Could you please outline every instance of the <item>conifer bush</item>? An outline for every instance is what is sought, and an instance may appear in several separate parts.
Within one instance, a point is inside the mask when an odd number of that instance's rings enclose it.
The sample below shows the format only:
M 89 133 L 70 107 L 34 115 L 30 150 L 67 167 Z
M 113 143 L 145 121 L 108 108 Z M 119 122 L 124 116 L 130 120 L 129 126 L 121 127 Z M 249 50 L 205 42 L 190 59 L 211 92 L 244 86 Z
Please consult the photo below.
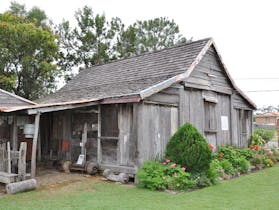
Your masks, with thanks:
M 166 152 L 166 157 L 181 165 L 185 165 L 190 173 L 198 173 L 207 172 L 212 158 L 212 151 L 202 134 L 193 126 L 189 123 L 185 123 L 184 125 L 180 127 L 172 137 L 167 145 Z

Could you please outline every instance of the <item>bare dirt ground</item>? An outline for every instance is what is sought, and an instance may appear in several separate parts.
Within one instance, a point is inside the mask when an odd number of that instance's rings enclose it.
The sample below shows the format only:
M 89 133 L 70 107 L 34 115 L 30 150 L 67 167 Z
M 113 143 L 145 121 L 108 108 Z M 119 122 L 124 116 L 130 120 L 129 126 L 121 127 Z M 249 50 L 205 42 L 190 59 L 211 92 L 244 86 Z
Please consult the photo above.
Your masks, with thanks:
M 87 180 L 87 181 L 91 180 L 92 181 L 103 181 L 103 178 L 100 176 L 93 176 L 85 174 L 78 172 L 65 173 L 56 169 L 43 167 L 38 167 L 37 170 L 36 178 L 38 186 L 37 189 L 41 189 L 54 190 L 58 188 L 70 186 L 70 185 L 74 186 L 74 185 Z M 0 196 L 5 194 L 5 184 L 0 184 Z

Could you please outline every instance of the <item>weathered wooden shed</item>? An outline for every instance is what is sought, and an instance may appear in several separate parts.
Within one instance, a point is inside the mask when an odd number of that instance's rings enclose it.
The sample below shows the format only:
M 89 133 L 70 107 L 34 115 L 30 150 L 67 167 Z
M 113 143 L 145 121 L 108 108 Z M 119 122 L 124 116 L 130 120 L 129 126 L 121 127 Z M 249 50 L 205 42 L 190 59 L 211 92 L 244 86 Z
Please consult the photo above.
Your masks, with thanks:
M 36 103 L 16 95 L 1 89 L 0 90 L 0 144 L 5 143 L 9 141 L 12 143 L 12 148 L 16 150 L 17 150 L 18 145 L 19 141 L 23 141 L 27 140 L 23 137 L 23 128 L 24 124 L 28 123 L 32 123 L 33 119 L 31 117 L 24 113 L 10 112 L 4 112 L 9 110 L 10 109 L 20 109 L 29 107 L 31 105 L 35 105 Z
M 186 122 L 192 123 L 206 137 L 207 141 L 217 147 L 223 144 L 229 144 L 241 147 L 247 146 L 247 141 L 252 131 L 252 111 L 256 107 L 251 100 L 238 89 L 228 72 L 212 39 L 208 38 L 154 52 L 117 61 L 83 70 L 63 87 L 55 93 L 39 101 L 40 105 L 27 108 L 27 114 L 41 116 L 40 123 L 41 153 L 45 158 L 55 156 L 59 159 L 76 161 L 81 151 L 82 142 L 86 134 L 86 160 L 96 162 L 100 168 L 109 168 L 119 172 L 135 173 L 145 160 L 163 156 L 167 142 L 178 127 Z

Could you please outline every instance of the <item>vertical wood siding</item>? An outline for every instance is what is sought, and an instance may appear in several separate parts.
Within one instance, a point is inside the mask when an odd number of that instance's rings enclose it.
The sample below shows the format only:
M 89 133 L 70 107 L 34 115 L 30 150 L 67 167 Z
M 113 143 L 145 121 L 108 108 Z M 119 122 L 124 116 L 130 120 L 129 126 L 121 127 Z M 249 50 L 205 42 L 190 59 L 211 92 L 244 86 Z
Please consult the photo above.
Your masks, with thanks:
M 178 109 L 175 107 L 147 104 L 141 103 L 143 104 L 138 105 L 138 118 L 137 122 L 138 128 L 137 130 L 138 134 L 138 154 L 139 152 L 138 160 L 138 164 L 141 165 L 145 160 L 152 159 L 161 158 L 165 151 L 166 145 L 170 138 L 173 133 L 174 133 L 178 126 Z

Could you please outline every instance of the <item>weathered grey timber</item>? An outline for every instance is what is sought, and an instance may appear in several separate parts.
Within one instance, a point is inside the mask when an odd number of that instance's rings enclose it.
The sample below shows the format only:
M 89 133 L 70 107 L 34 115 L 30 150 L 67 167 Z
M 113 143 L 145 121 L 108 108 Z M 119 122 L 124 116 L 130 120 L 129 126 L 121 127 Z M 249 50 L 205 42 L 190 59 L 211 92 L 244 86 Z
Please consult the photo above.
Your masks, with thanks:
M 5 112 L 21 111 L 31 115 L 41 113 L 40 133 L 42 157 L 50 159 L 76 161 L 80 152 L 80 146 L 84 125 L 87 124 L 86 158 L 93 166 L 97 166 L 102 170 L 109 169 L 114 173 L 125 173 L 131 175 L 135 173 L 145 160 L 163 158 L 167 143 L 178 127 L 187 122 L 191 123 L 206 137 L 207 141 L 217 147 L 223 144 L 228 144 L 241 147 L 245 146 L 252 131 L 252 112 L 256 105 L 236 86 L 224 64 L 213 40 L 209 38 L 142 55 L 121 60 L 83 70 L 67 84 L 57 92 L 39 100 L 40 104 L 21 109 L 10 109 Z
M 14 194 L 16 193 L 28 191 L 36 189 L 37 185 L 37 183 L 35 179 L 28 179 L 30 180 L 25 180 L 20 182 L 10 183 L 6 185 L 6 192 L 9 194 Z
M 0 109 L 3 108 L 13 107 L 24 106 L 32 105 L 37 104 L 31 101 L 16 95 L 6 91 L 2 89 L 0 89 Z

